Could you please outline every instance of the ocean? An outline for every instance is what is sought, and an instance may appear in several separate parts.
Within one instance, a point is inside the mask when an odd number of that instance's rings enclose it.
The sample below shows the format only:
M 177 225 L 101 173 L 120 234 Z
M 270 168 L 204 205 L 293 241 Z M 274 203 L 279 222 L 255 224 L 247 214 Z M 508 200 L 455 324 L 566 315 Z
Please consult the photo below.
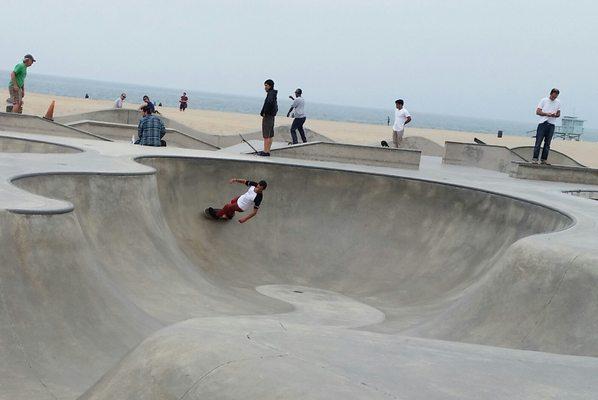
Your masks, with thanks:
M 165 106 L 178 107 L 178 101 L 182 91 L 177 89 L 138 85 L 54 76 L 31 73 L 27 78 L 27 89 L 33 92 L 83 98 L 87 93 L 93 99 L 115 100 L 122 91 L 127 93 L 127 100 L 133 103 L 141 103 L 142 96 L 147 94 L 156 104 L 160 102 Z M 535 123 L 444 115 L 409 110 L 414 117 L 413 127 L 496 134 L 501 129 L 505 135 L 532 136 L 528 132 L 535 129 Z M 309 118 L 337 121 L 386 125 L 388 116 L 393 121 L 394 109 L 381 109 L 308 102 L 306 108 Z M 187 90 L 189 100 L 189 108 L 252 114 L 257 114 L 261 108 L 263 97 L 251 97 L 212 93 L 195 90 Z M 285 96 L 279 96 L 280 113 L 286 113 L 292 102 Z M 598 131 L 586 130 L 581 138 L 587 141 L 598 141 Z M 2 76 L 8 76 L 9 72 L 1 71 Z

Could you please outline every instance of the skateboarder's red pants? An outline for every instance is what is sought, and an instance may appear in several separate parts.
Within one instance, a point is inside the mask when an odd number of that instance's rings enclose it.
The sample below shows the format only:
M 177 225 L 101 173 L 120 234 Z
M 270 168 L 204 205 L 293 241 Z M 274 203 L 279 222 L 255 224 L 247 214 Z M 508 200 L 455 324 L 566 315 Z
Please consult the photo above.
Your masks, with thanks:
M 232 219 L 236 211 L 237 212 L 243 212 L 243 211 L 237 204 L 238 197 L 236 197 L 229 202 L 231 203 L 227 203 L 220 211 L 218 211 L 216 215 L 220 218 L 221 218 L 225 215 L 228 219 Z

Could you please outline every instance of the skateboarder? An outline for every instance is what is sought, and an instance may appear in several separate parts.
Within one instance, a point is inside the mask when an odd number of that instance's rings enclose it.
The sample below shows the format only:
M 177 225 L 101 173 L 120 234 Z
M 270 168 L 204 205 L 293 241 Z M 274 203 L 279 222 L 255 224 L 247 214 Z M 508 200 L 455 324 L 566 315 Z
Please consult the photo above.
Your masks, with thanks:
M 240 183 L 250 187 L 245 194 L 234 198 L 221 209 L 215 209 L 211 207 L 205 210 L 206 215 L 216 219 L 231 220 L 236 212 L 243 212 L 252 209 L 252 211 L 247 215 L 239 219 L 239 223 L 243 223 L 252 218 L 257 214 L 260 205 L 263 198 L 262 192 L 267 188 L 267 181 L 262 180 L 258 183 L 249 180 L 233 178 L 229 180 L 229 183 Z

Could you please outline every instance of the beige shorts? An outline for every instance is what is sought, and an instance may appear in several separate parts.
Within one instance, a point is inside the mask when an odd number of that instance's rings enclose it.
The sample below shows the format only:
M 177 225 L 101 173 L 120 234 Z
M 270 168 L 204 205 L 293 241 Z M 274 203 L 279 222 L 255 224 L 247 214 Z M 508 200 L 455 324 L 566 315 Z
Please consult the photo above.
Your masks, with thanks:
M 18 90 L 15 90 L 13 85 L 9 85 L 8 89 L 9 93 L 9 99 L 6 100 L 9 101 L 13 104 L 22 102 L 22 95 L 23 91 L 22 88 L 18 88 Z
M 393 129 L 393 142 L 396 148 L 397 146 L 398 148 L 398 144 L 402 141 L 404 133 L 404 130 L 398 131 L 394 131 Z

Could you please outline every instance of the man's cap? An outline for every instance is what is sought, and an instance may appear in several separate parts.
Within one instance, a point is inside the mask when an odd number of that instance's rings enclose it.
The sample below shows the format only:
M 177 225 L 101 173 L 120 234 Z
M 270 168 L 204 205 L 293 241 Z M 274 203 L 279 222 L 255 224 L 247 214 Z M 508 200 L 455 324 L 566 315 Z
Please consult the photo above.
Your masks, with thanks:
M 30 54 L 26 54 L 24 57 L 24 61 L 25 59 L 29 59 L 33 62 L 36 62 L 35 58 Z
M 297 94 L 302 94 L 302 89 L 298 88 L 295 90 L 296 95 Z

